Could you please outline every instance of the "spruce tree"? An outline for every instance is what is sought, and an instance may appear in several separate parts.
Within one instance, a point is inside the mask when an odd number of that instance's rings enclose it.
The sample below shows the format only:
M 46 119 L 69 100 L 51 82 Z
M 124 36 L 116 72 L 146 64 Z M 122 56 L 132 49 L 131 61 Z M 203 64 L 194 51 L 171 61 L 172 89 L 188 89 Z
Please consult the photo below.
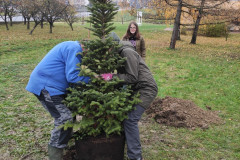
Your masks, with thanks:
M 107 136 L 114 134 L 121 134 L 123 130 L 122 121 L 127 118 L 127 114 L 133 109 L 133 105 L 139 103 L 138 94 L 134 94 L 130 86 L 125 85 L 122 81 L 115 77 L 111 81 L 106 81 L 100 77 L 102 73 L 117 73 L 118 69 L 124 66 L 125 59 L 121 57 L 117 51 L 119 47 L 117 42 L 114 42 L 112 38 L 107 35 L 116 28 L 113 25 L 112 21 L 117 12 L 118 8 L 109 0 L 90 0 L 91 7 L 87 7 L 91 14 L 88 22 L 92 24 L 92 28 L 89 28 L 97 38 L 93 40 L 85 42 L 83 43 L 86 49 L 82 54 L 82 61 L 79 65 L 80 69 L 80 76 L 87 76 L 91 78 L 90 83 L 87 84 L 80 82 L 80 85 L 76 85 L 75 87 L 69 88 L 70 93 L 68 95 L 65 101 L 66 105 L 71 109 L 74 117 L 79 115 L 83 117 L 81 121 L 67 122 L 63 128 L 73 127 L 76 138 L 82 138 L 86 136 L 96 136 L 104 134 Z

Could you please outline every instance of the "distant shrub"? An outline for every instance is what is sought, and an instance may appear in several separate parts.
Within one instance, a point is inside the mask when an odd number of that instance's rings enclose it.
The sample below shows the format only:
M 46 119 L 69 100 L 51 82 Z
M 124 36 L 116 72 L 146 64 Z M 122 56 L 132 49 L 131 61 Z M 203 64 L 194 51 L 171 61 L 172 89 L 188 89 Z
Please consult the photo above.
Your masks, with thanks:
M 166 24 L 165 20 L 161 20 L 151 19 L 144 19 L 142 20 L 146 23 L 159 24 Z
M 180 31 L 181 35 L 187 35 L 187 28 L 186 27 L 182 27 Z
M 143 18 L 146 19 L 155 19 L 157 17 L 153 14 L 149 13 L 143 13 Z
M 205 36 L 206 36 L 206 25 L 201 25 L 200 27 L 199 25 L 198 35 Z
M 205 25 L 200 27 L 199 34 L 202 35 L 209 37 L 219 37 L 226 36 L 228 34 L 228 30 L 226 24 L 222 23 L 220 24 L 213 24 Z

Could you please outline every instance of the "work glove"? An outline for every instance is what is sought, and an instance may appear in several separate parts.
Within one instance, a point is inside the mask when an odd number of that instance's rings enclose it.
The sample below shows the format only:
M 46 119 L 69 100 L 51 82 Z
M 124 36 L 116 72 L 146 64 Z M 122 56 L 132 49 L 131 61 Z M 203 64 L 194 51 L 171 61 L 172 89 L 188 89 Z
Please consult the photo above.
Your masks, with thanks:
M 113 75 L 114 74 L 108 73 L 103 73 L 105 74 L 101 74 L 101 77 L 106 81 L 108 81 L 112 79 Z

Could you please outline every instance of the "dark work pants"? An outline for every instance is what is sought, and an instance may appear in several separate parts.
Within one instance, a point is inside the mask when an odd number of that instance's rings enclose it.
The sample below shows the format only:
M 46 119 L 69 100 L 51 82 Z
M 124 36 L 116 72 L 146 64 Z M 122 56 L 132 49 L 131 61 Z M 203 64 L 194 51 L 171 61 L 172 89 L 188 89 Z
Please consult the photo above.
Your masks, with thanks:
M 73 129 L 69 128 L 66 130 L 63 129 L 58 127 L 62 125 L 67 121 L 71 121 L 73 120 L 71 111 L 62 103 L 62 100 L 64 100 L 64 95 L 62 95 L 50 96 L 47 90 L 43 89 L 41 92 L 40 96 L 36 95 L 36 96 L 39 100 L 43 106 L 51 115 L 54 119 L 54 128 L 51 133 L 51 136 L 49 144 L 50 145 L 57 148 L 65 148 L 67 145 L 70 138 L 71 138 L 72 130 Z
M 141 118 L 142 115 L 145 110 L 144 108 L 139 105 L 135 105 L 136 109 L 132 111 L 128 114 L 128 119 L 125 119 L 123 123 L 124 124 L 124 128 L 127 145 L 127 154 L 130 159 L 136 159 L 141 158 L 142 155 L 140 139 L 139 132 L 138 123 Z

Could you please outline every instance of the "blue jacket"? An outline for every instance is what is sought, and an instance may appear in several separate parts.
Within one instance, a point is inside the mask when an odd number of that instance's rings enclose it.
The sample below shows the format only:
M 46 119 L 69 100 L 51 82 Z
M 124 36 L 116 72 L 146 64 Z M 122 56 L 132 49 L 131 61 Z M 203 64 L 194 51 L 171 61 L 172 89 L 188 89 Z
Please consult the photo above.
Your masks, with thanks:
M 66 94 L 66 88 L 68 88 L 70 83 L 76 83 L 80 81 L 87 83 L 89 82 L 89 77 L 79 76 L 78 75 L 80 71 L 79 67 L 77 67 L 77 64 L 82 62 L 81 61 L 82 56 L 76 53 L 82 52 L 82 48 L 78 41 L 67 41 L 61 43 L 57 45 L 52 49 L 47 54 L 36 67 L 31 74 L 29 81 L 26 87 L 26 90 L 37 95 L 40 95 L 42 89 L 46 89 L 49 92 L 50 96 Z

